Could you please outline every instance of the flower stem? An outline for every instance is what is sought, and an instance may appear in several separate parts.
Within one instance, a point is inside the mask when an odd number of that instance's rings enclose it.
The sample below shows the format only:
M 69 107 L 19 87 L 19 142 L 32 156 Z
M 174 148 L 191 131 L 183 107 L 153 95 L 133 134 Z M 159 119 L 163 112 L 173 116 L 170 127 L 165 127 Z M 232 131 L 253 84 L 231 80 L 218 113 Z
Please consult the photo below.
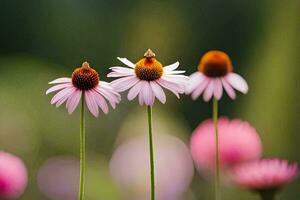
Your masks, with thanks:
M 221 199 L 220 190 L 220 169 L 219 152 L 219 142 L 218 125 L 218 101 L 215 97 L 213 100 L 213 120 L 215 131 L 215 144 L 216 150 L 215 148 L 216 153 L 215 160 L 215 200 L 219 200 Z
M 263 190 L 260 190 L 259 193 L 262 200 L 275 200 L 276 191 L 278 190 L 275 189 L 267 189 Z
M 81 109 L 80 126 L 80 177 L 79 194 L 79 200 L 83 200 L 84 198 L 84 190 L 85 166 L 85 113 L 84 115 L 85 102 L 84 93 L 82 94 Z
M 151 200 L 155 200 L 155 181 L 154 164 L 154 153 L 152 131 L 152 107 L 150 106 L 147 107 L 148 116 L 148 120 L 149 136 L 149 143 L 150 161 L 150 168 L 151 186 Z

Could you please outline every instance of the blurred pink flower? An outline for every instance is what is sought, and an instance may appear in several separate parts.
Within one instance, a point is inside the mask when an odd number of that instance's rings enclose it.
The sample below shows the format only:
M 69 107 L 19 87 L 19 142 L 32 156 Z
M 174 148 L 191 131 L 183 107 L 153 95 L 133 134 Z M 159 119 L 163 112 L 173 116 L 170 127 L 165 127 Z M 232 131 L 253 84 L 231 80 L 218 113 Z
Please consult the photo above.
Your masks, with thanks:
M 23 193 L 27 185 L 28 177 L 26 168 L 22 160 L 19 158 L 11 154 L 1 151 L 0 154 L 0 199 L 16 199 L 20 197 Z
M 156 188 L 156 200 L 182 200 L 185 193 L 191 183 L 194 172 L 193 163 L 187 146 L 179 139 L 173 136 L 167 135 L 161 135 L 157 134 L 154 139 L 155 153 L 155 166 Z M 130 139 L 122 143 L 114 152 L 110 164 L 110 171 L 115 182 L 120 186 L 125 196 L 123 199 L 138 200 L 145 200 L 149 199 L 150 182 L 149 169 L 149 160 L 148 137 L 138 137 L 133 139 Z
M 37 178 L 38 185 L 41 192 L 47 197 L 52 200 L 74 200 L 78 199 L 77 194 L 78 196 L 79 172 L 79 161 L 76 157 L 68 156 L 57 156 L 49 159 L 45 162 L 39 170 Z
M 259 160 L 242 164 L 235 167 L 233 171 L 233 179 L 235 183 L 243 187 L 253 190 L 276 189 L 278 189 L 295 179 L 299 172 L 298 167 L 296 163 L 290 165 L 287 160 L 271 159 L 267 159 L 263 160 Z
M 239 163 L 247 161 L 254 160 L 260 158 L 262 151 L 262 146 L 260 138 L 256 131 L 249 123 L 242 121 L 238 119 L 230 120 L 224 117 L 221 117 L 218 122 L 219 138 L 220 165 L 222 170 L 229 169 Z M 214 171 L 215 163 L 215 140 L 213 120 L 209 119 L 201 123 L 196 129 L 193 133 L 191 140 L 191 153 L 197 168 L 202 172 L 207 173 L 211 173 Z
M 91 113 L 96 117 L 98 116 L 99 112 L 99 107 L 106 115 L 109 111 L 107 103 L 105 97 L 114 109 L 117 103 L 119 103 L 121 99 L 120 95 L 109 85 L 109 83 L 103 81 L 99 81 L 99 74 L 95 70 L 91 68 L 87 62 L 84 62 L 80 68 L 75 69 L 72 75 L 72 78 L 58 78 L 48 83 L 51 84 L 58 84 L 46 90 L 46 95 L 52 92 L 59 91 L 51 100 L 51 104 L 56 104 L 56 108 L 66 102 L 66 106 L 70 114 L 75 110 L 78 105 L 83 93 L 85 96 L 85 100 L 88 107 Z
M 188 80 L 188 76 L 180 75 L 186 71 L 175 70 L 179 67 L 179 62 L 164 67 L 159 61 L 154 58 L 155 54 L 149 49 L 145 54 L 143 58 L 135 64 L 125 58 L 117 58 L 122 62 L 130 68 L 122 67 L 111 67 L 112 72 L 107 75 L 109 77 L 118 77 L 120 78 L 111 82 L 112 86 L 119 92 L 122 92 L 126 90 L 130 89 L 127 96 L 130 101 L 134 99 L 139 94 L 139 101 L 140 105 L 153 106 L 156 97 L 160 102 L 165 103 L 166 101 L 166 96 L 162 88 L 166 88 L 175 94 L 179 99 L 179 94 L 184 93 L 184 89 L 186 84 Z
M 231 61 L 229 57 L 226 53 L 221 51 L 214 50 L 212 51 L 208 51 L 201 59 L 200 63 L 198 67 L 198 71 L 192 74 L 186 88 L 186 93 L 191 95 L 192 99 L 195 100 L 203 93 L 203 99 L 208 102 L 213 96 L 218 100 L 220 100 L 223 94 L 223 87 L 231 99 L 235 99 L 236 95 L 234 89 L 235 89 L 245 94 L 248 92 L 248 86 L 245 80 L 239 75 L 233 72 L 232 71 L 232 65 Z

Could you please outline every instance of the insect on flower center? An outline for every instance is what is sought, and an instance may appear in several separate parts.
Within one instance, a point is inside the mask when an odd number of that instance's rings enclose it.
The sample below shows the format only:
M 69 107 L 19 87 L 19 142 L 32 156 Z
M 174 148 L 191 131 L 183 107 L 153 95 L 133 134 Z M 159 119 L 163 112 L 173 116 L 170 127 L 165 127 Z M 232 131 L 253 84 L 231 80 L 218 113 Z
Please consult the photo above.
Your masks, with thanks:
M 210 51 L 204 54 L 205 55 L 201 58 L 200 63 L 198 66 L 198 70 L 206 75 L 210 77 L 220 77 L 224 76 L 228 73 L 232 71 L 232 64 L 230 59 L 228 55 L 224 52 L 216 50 L 212 50 L 214 51 Z
M 136 63 L 135 69 L 135 73 L 137 77 L 141 80 L 152 81 L 159 79 L 163 74 L 163 67 L 161 63 L 154 58 L 155 56 L 155 55 L 149 48 L 145 54 L 144 53 L 144 58 L 143 58 Z
M 89 66 L 89 64 L 90 63 L 84 62 L 81 67 L 75 69 L 72 75 L 72 82 L 75 87 L 81 90 L 88 90 L 92 89 L 98 85 L 100 79 L 99 78 L 99 74 L 93 69 Z

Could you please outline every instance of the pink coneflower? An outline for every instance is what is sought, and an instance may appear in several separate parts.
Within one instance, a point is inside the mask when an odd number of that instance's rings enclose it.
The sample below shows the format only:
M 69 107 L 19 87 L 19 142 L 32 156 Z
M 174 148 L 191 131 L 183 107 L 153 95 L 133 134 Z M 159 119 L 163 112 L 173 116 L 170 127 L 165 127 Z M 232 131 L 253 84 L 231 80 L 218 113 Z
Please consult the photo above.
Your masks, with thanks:
M 296 178 L 299 172 L 298 170 L 298 166 L 296 163 L 290 164 L 286 160 L 272 159 L 267 159 L 263 160 L 259 160 L 239 165 L 234 169 L 233 179 L 236 184 L 243 187 L 260 193 L 263 199 L 270 200 L 274 198 L 276 191 Z
M 261 155 L 262 151 L 262 146 L 260 138 L 258 134 L 254 128 L 247 122 L 238 119 L 230 120 L 224 117 L 221 117 L 218 122 L 219 140 L 219 154 L 220 164 L 221 168 L 225 171 L 232 169 L 236 165 L 243 162 L 259 159 Z M 200 172 L 205 174 L 214 172 L 215 168 L 215 162 L 216 152 L 215 145 L 214 126 L 213 121 L 210 119 L 201 123 L 196 129 L 193 133 L 191 140 L 191 150 L 192 156 L 197 167 Z
M 104 113 L 108 113 L 108 106 L 105 98 L 107 99 L 113 108 L 115 108 L 116 104 L 120 102 L 121 98 L 119 94 L 106 82 L 100 81 L 99 75 L 95 70 L 91 68 L 87 62 L 84 62 L 80 68 L 75 69 L 72 75 L 72 78 L 59 78 L 49 83 L 52 84 L 59 84 L 54 86 L 47 90 L 46 94 L 56 91 L 61 90 L 51 99 L 51 104 L 56 104 L 57 107 L 66 102 L 66 106 L 69 113 L 72 113 L 78 105 L 81 99 L 80 135 L 80 181 L 79 196 L 79 200 L 83 200 L 84 196 L 84 184 L 85 162 L 85 101 L 88 108 L 93 115 L 97 117 L 99 113 L 99 107 Z
M 231 71 L 233 70 L 231 61 L 228 55 L 221 51 L 216 50 L 212 50 L 207 52 L 201 59 L 200 63 L 198 67 L 198 71 L 192 74 L 186 88 L 186 93 L 191 95 L 192 99 L 195 100 L 203 93 L 203 100 L 208 101 L 213 97 L 220 101 L 223 94 L 223 87 L 231 99 L 235 99 L 236 95 L 234 89 L 235 89 L 245 94 L 248 90 L 248 86 L 245 80 L 239 75 Z
M 120 102 L 120 95 L 106 82 L 100 81 L 99 75 L 95 70 L 91 68 L 87 62 L 83 62 L 82 67 L 75 69 L 72 75 L 72 78 L 58 78 L 48 83 L 51 84 L 57 84 L 46 91 L 46 95 L 52 92 L 59 91 L 51 100 L 51 104 L 56 104 L 57 107 L 61 105 L 65 102 L 69 113 L 71 113 L 75 110 L 79 103 L 82 96 L 84 95 L 85 100 L 89 110 L 96 118 L 99 113 L 99 107 L 105 114 L 109 111 L 107 103 L 105 99 L 110 103 L 113 108 L 115 108 L 116 104 Z
M 11 154 L 1 151 L 0 152 L 0 199 L 16 199 L 20 197 L 23 193 L 27 185 L 28 177 L 26 168 L 22 160 L 19 158 Z
M 149 49 L 144 55 L 144 57 L 135 64 L 125 58 L 117 58 L 122 62 L 130 68 L 124 67 L 113 67 L 109 68 L 114 72 L 109 73 L 107 77 L 121 77 L 116 80 L 111 82 L 112 86 L 119 92 L 122 92 L 126 90 L 130 89 L 127 96 L 129 100 L 133 100 L 139 94 L 139 101 L 140 105 L 153 106 L 156 97 L 160 102 L 165 103 L 166 101 L 166 96 L 162 88 L 169 90 L 175 94 L 179 99 L 179 94 L 184 93 L 185 84 L 188 82 L 188 76 L 180 75 L 186 71 L 177 71 L 178 65 L 179 67 L 179 62 L 163 67 L 163 65 L 155 58 L 155 54 Z

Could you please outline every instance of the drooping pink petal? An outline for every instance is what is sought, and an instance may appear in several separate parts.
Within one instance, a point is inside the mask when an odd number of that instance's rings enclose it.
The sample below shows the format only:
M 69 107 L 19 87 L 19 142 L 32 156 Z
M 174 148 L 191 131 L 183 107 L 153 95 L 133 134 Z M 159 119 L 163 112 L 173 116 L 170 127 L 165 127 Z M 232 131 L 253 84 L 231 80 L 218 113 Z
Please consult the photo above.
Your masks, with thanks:
M 196 72 L 191 75 L 189 80 L 187 84 L 186 83 L 186 87 L 185 90 L 186 94 L 190 94 L 192 92 L 201 85 L 204 80 L 206 80 L 206 76 L 199 72 Z M 200 94 L 197 96 L 198 97 Z
M 222 84 L 226 92 L 231 99 L 235 99 L 236 98 L 236 94 L 234 90 L 224 78 L 221 78 Z
M 135 75 L 135 73 L 133 69 L 122 67 L 111 67 L 110 69 L 114 72 L 110 72 L 107 76 L 108 77 L 119 77 L 128 76 Z
M 223 90 L 222 83 L 220 79 L 216 79 L 215 82 L 214 86 L 214 90 L 213 94 L 214 92 L 214 97 L 218 100 L 220 100 L 222 96 L 223 92 Z
M 213 94 L 214 89 L 215 81 L 216 80 L 212 79 L 210 80 L 209 81 L 209 82 L 204 92 L 203 97 L 204 101 L 206 101 L 206 102 L 210 100 Z
M 115 109 L 117 103 L 119 103 L 119 99 L 115 94 L 114 96 L 111 92 L 110 94 L 110 91 L 105 88 L 101 88 L 101 86 L 99 86 L 95 89 L 94 90 L 105 97 L 114 109 Z
M 118 97 L 119 102 L 121 100 L 121 96 L 118 92 L 114 90 L 113 86 L 111 85 L 112 84 L 104 81 L 99 81 L 99 86 L 107 91 L 109 91 L 109 92 L 117 97 Z
M 72 82 L 71 78 L 70 78 L 62 77 L 64 78 L 59 78 L 54 80 L 48 83 L 50 84 L 65 83 L 71 83 Z
M 239 75 L 235 73 L 229 73 L 225 78 L 232 87 L 241 92 L 245 94 L 248 92 L 248 86 L 245 80 Z
M 184 85 L 184 88 L 185 86 L 188 82 L 189 81 L 189 77 L 182 75 L 165 75 L 164 74 L 163 79 L 168 81 L 171 82 L 182 85 Z
M 143 87 L 141 91 L 143 95 L 144 102 L 147 106 L 151 106 L 155 103 L 154 102 L 155 97 L 153 93 L 150 85 L 149 82 L 145 82 L 143 85 Z
M 178 68 L 179 64 L 178 60 L 177 62 L 170 65 L 166 66 L 163 68 L 164 72 L 170 72 Z
M 100 94 L 95 91 L 92 91 L 93 95 L 94 93 L 94 98 L 97 104 L 106 115 L 109 111 L 108 105 L 107 104 L 105 100 Z
M 62 83 L 64 84 L 59 84 L 54 86 L 50 88 L 46 91 L 46 95 L 52 92 L 63 89 L 67 87 L 71 87 L 72 85 L 72 83 Z
M 94 93 L 93 93 L 89 90 L 84 92 L 85 96 L 86 103 L 88 108 L 92 114 L 96 117 L 98 117 L 99 112 L 97 103 L 96 102 L 94 98 Z
M 69 114 L 73 113 L 76 108 L 77 107 L 79 103 L 81 98 L 82 92 L 82 91 L 78 89 L 71 95 L 73 96 L 70 96 L 66 104 L 67 109 Z
M 134 76 L 128 76 L 130 77 L 126 77 L 120 78 L 111 82 L 112 87 L 118 92 L 122 92 L 128 89 L 134 85 L 140 80 Z
M 166 101 L 166 96 L 163 90 L 156 82 L 152 81 L 151 80 L 150 85 L 152 90 L 154 94 L 157 98 L 157 100 L 158 98 L 160 102 L 164 104 Z
M 192 92 L 191 96 L 193 100 L 196 100 L 203 92 L 206 88 L 210 80 L 210 79 L 205 77 L 205 79 L 199 83 L 199 84 L 196 89 Z
M 132 68 L 136 67 L 135 66 L 135 64 L 130 61 L 126 58 L 123 58 L 117 57 L 117 59 L 126 65 Z
M 76 88 L 72 86 L 67 88 L 66 88 L 60 91 L 56 94 L 55 94 L 51 100 L 51 104 L 54 104 L 62 98 L 66 96 L 69 96 L 72 92 L 72 90 L 73 92 Z
M 181 70 L 176 70 L 172 71 L 165 71 L 164 74 L 167 75 L 173 75 L 185 73 L 187 71 Z
M 127 96 L 128 100 L 130 100 L 130 101 L 134 99 L 139 93 L 140 92 L 144 81 L 141 81 L 139 82 L 130 89 Z
M 56 107 L 58 107 L 64 103 L 66 101 L 73 95 L 76 90 L 76 88 L 73 88 L 69 93 L 63 96 L 60 100 L 56 102 Z

